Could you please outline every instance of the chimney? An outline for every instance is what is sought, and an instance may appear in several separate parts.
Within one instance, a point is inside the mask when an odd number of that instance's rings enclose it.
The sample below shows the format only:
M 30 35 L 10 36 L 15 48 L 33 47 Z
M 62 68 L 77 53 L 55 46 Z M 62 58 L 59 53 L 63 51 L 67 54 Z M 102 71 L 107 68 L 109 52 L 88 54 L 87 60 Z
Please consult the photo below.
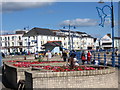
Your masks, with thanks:
M 111 34 L 109 33 L 106 35 L 109 36 L 111 39 Z

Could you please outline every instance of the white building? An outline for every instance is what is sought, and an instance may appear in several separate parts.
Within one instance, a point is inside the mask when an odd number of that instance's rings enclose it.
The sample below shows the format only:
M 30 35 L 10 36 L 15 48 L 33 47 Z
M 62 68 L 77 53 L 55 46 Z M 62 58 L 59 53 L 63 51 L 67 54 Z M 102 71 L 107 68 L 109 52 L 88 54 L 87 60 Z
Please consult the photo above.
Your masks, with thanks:
M 70 40 L 71 46 L 69 43 L 69 31 L 67 30 L 54 30 L 42 28 L 34 28 L 29 31 L 25 33 L 21 32 L 23 31 L 19 31 L 15 32 L 18 34 L 6 35 L 2 35 L 0 36 L 2 43 L 1 41 L 2 51 L 6 53 L 10 52 L 8 53 L 17 52 L 21 52 L 26 51 L 26 52 L 30 51 L 31 53 L 35 53 L 36 51 L 40 51 L 44 50 L 44 46 L 43 45 L 47 43 L 49 41 L 61 41 L 61 47 L 68 49 L 70 48 L 73 49 L 77 50 L 84 49 L 93 49 L 94 47 L 94 38 L 89 35 L 86 33 L 85 32 L 73 31 L 70 32 Z
M 62 43 L 62 47 L 67 48 L 65 49 L 69 49 L 70 46 L 69 41 L 69 31 L 67 30 L 54 30 L 48 29 L 38 28 L 34 28 L 32 29 L 27 33 L 23 35 L 24 47 L 26 47 L 26 51 L 28 51 L 28 50 L 32 52 L 41 51 L 43 47 L 42 45 L 48 42 L 49 41 L 61 41 Z M 94 38 L 84 32 L 72 31 L 71 30 L 70 37 L 71 49 L 79 50 L 82 49 L 92 49 L 94 46 Z M 29 41 L 29 45 L 28 43 Z
M 101 49 L 99 48 L 104 49 L 111 49 L 112 47 L 112 39 L 110 34 L 108 34 L 99 39 L 97 39 L 95 43 L 96 49 Z M 119 48 L 120 46 L 120 42 L 119 44 L 120 40 L 120 37 L 114 37 L 114 48 Z
M 115 37 L 114 40 L 114 47 L 118 49 L 120 49 L 120 37 Z
M 0 36 L 1 44 L 1 52 L 3 52 L 7 54 L 14 52 L 22 52 L 23 46 L 23 42 L 22 38 L 23 34 L 9 34 L 7 35 L 2 35 Z
M 16 31 L 16 33 L 14 34 L 12 34 L 0 35 L 0 42 L 1 52 L 3 52 L 7 54 L 13 53 L 14 52 L 15 53 L 20 52 L 20 53 L 24 51 L 23 42 L 23 37 L 22 37 L 24 33 L 28 32 L 24 30 L 19 30 L 21 31 Z

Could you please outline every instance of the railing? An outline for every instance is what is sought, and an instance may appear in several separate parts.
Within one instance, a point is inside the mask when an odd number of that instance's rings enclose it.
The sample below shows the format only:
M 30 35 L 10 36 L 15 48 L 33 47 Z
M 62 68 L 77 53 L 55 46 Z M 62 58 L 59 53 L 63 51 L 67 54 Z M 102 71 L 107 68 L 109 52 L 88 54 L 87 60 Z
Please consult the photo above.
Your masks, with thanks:
M 112 50 L 110 49 L 106 50 L 97 50 L 91 51 L 92 56 L 91 57 L 91 62 L 95 61 L 97 64 L 95 65 L 101 65 L 108 66 L 112 66 Z M 120 68 L 120 54 L 116 55 L 115 56 L 115 66 L 119 68 Z M 82 52 L 78 52 L 76 53 L 76 57 L 80 62 L 81 58 L 80 60 L 81 55 L 80 57 L 81 53 Z M 92 62 L 91 64 L 93 64 Z M 95 64 L 95 63 L 94 62 L 94 64 Z

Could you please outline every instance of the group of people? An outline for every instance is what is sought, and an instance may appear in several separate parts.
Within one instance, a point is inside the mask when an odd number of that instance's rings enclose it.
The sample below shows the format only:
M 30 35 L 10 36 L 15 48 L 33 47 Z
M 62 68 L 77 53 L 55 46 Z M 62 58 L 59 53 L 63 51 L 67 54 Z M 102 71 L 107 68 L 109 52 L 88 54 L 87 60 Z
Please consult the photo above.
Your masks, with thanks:
M 71 57 L 75 60 L 73 61 L 77 61 L 76 55 L 77 57 L 75 50 L 73 50 L 69 52 L 66 50 L 65 49 L 62 53 L 62 57 L 65 63 L 66 61 L 70 62 L 69 61 Z M 91 56 L 92 56 L 91 52 L 89 50 L 86 54 L 83 50 L 80 56 L 79 55 L 79 60 L 81 60 L 83 65 L 84 65 L 86 61 L 88 65 L 89 63 L 90 65 L 91 60 Z
M 77 60 L 78 59 L 77 54 L 75 50 L 70 50 L 72 51 L 67 50 L 63 50 L 65 51 L 62 51 L 61 57 L 62 57 L 64 62 L 70 62 L 70 59 L 73 58 L 75 63 L 76 61 L 78 64 L 79 61 L 80 59 L 81 60 L 83 65 L 85 64 L 86 61 L 89 65 L 91 61 L 91 54 L 89 50 L 87 53 L 85 51 L 81 51 L 83 52 L 79 55 L 79 60 Z M 45 55 L 47 57 L 47 61 L 49 61 L 52 57 L 52 52 L 51 54 L 50 50 L 48 50 Z M 76 57 L 77 57 L 77 58 L 76 58 Z

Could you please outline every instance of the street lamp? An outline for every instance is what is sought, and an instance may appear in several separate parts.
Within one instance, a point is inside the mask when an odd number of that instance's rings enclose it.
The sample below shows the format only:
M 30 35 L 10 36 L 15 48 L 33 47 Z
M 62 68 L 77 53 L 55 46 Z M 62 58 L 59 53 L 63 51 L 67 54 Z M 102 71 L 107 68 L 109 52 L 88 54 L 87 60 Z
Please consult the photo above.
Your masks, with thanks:
M 103 6 L 102 8 L 96 7 L 96 8 L 98 12 L 98 14 L 101 19 L 101 23 L 99 25 L 103 27 L 104 27 L 104 24 L 106 16 L 109 16 L 104 12 L 104 8 L 107 7 L 111 10 L 111 14 L 110 12 L 111 16 L 111 22 L 112 36 L 112 66 L 115 67 L 115 56 L 114 51 L 115 53 L 114 46 L 114 16 L 113 5 L 113 1 L 111 0 L 111 6 L 107 5 Z M 103 17 L 100 13 L 100 10 L 102 12 L 104 16 Z M 103 2 L 102 1 L 102 3 L 103 3 Z
M 28 56 L 30 53 L 30 49 L 29 51 L 30 47 L 30 36 L 28 36 Z
M 63 27 L 65 29 L 66 27 L 68 27 L 68 31 L 69 31 L 69 49 L 71 51 L 73 49 L 73 35 L 72 35 L 72 38 L 70 34 L 71 33 L 71 30 L 70 30 L 73 27 L 75 29 L 75 26 L 73 26 L 69 24 L 68 26 L 65 26 Z M 72 41 L 72 43 L 71 42 Z M 72 44 L 72 45 L 71 45 Z
M 30 36 L 28 36 L 28 41 L 27 46 L 28 44 L 27 48 L 28 46 L 28 56 L 30 53 Z M 29 26 L 25 27 L 24 26 L 24 30 L 28 30 L 29 32 Z

